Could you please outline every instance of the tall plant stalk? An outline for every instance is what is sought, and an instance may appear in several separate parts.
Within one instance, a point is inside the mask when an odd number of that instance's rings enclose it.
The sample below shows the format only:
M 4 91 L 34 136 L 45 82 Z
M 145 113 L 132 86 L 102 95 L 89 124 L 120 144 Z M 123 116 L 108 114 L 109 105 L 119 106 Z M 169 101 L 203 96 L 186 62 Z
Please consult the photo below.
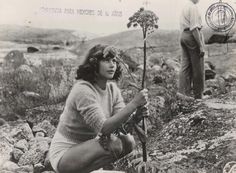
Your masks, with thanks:
M 143 38 L 143 51 L 144 55 L 143 60 L 143 70 L 142 83 L 141 88 L 143 89 L 145 88 L 146 74 L 146 70 L 147 56 L 146 54 L 147 48 L 146 44 L 147 34 L 153 33 L 151 32 L 155 31 L 153 30 L 158 28 L 157 22 L 158 20 L 158 18 L 155 13 L 149 10 L 144 10 L 144 8 L 141 8 L 136 12 L 129 18 L 129 22 L 127 25 L 128 28 L 132 27 L 131 26 L 135 27 L 139 26 L 142 28 Z M 147 157 L 146 140 L 142 141 L 140 142 L 142 142 L 143 158 L 143 162 L 147 163 Z M 143 116 L 142 124 L 142 128 L 145 134 L 146 137 L 147 135 L 146 118 L 148 117 Z M 143 172 L 146 172 L 145 169 L 146 168 L 143 168 Z

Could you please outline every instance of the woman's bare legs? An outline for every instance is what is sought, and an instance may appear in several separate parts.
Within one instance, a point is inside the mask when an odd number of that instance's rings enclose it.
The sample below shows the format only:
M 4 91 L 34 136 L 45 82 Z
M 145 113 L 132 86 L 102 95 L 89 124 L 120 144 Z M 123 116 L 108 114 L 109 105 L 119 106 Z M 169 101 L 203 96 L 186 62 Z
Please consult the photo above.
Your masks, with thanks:
M 122 134 L 118 137 L 121 139 L 123 145 L 123 149 L 121 157 L 123 157 L 131 152 L 132 152 L 135 147 L 136 144 L 134 138 L 131 134 L 127 134 L 127 135 Z
M 123 149 L 122 143 L 120 139 L 116 137 L 113 137 L 109 144 L 110 152 L 103 149 L 101 145 L 99 143 L 98 139 L 93 139 L 80 144 L 74 146 L 66 152 L 59 162 L 58 167 L 59 172 L 62 173 L 74 173 L 72 172 L 79 173 L 86 173 L 100 168 L 108 164 L 109 163 L 113 162 L 119 158 L 121 154 Z M 116 153 L 116 156 L 115 156 L 112 153 Z M 110 150 L 114 152 L 111 153 Z

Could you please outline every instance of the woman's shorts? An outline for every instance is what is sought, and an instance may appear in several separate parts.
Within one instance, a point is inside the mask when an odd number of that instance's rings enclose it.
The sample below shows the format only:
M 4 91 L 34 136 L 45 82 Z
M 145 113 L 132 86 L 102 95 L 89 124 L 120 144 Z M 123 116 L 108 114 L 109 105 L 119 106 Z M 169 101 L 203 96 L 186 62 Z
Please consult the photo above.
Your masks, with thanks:
M 64 137 L 64 136 L 57 131 L 54 136 L 51 142 L 50 148 L 49 151 L 49 158 L 52 168 L 58 173 L 58 168 L 57 170 L 58 164 L 59 162 L 62 157 L 73 145 L 78 144 L 78 143 L 73 142 Z

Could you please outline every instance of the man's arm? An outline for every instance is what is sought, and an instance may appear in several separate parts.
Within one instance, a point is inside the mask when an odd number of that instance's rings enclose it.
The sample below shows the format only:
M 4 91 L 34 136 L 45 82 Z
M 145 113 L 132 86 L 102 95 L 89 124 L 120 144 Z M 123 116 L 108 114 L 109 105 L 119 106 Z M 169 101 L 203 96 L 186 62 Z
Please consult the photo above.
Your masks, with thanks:
M 200 32 L 198 28 L 194 28 L 192 31 L 192 33 L 199 47 L 200 51 L 200 57 L 204 57 L 205 53 L 204 45 L 202 37 Z

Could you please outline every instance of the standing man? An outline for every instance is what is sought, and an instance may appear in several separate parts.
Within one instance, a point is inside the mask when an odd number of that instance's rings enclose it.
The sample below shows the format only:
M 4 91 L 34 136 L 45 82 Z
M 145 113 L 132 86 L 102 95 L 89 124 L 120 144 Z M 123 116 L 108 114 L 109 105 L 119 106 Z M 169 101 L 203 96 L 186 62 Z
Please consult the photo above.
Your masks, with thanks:
M 201 33 L 202 23 L 201 16 L 198 10 L 197 4 L 200 0 L 186 0 L 188 1 L 185 7 L 183 8 L 180 19 L 180 27 L 182 32 L 180 41 L 182 50 L 182 61 L 179 79 L 179 92 L 187 96 L 191 96 L 191 89 L 193 89 L 194 99 L 201 99 L 203 94 L 204 86 L 204 56 L 205 52 L 204 47 L 204 41 L 202 31 Z

